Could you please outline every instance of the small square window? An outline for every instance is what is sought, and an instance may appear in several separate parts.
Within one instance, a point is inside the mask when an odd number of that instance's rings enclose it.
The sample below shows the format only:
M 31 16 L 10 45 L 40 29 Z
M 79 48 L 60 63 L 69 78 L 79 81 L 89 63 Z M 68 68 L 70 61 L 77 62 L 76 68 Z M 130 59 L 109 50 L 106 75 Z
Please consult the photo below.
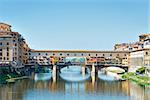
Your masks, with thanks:
M 148 52 L 144 53 L 147 55 L 148 55 Z

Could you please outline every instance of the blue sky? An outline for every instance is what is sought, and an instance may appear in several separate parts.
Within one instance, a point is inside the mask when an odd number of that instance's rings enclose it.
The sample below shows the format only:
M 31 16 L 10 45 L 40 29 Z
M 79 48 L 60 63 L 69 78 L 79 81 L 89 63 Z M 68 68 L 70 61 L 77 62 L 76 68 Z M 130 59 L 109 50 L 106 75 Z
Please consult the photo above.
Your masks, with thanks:
M 148 17 L 149 13 L 148 8 L 149 7 L 148 2 L 150 0 L 0 0 L 0 22 L 5 22 L 12 25 L 13 30 L 18 32 L 22 34 L 27 41 L 30 47 L 34 49 L 49 49 L 53 50 L 58 49 L 75 49 L 82 50 L 80 49 L 89 50 L 112 50 L 115 43 L 133 42 L 138 40 L 138 36 L 142 33 L 149 33 L 148 22 Z

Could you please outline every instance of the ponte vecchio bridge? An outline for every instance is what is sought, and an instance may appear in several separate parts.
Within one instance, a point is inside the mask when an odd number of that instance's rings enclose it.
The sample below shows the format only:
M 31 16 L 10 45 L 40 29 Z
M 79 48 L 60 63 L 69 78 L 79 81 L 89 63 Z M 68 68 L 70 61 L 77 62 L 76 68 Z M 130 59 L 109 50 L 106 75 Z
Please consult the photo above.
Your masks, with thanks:
M 46 66 L 51 68 L 53 72 L 53 76 L 56 76 L 56 73 L 59 72 L 62 67 L 74 65 L 78 65 L 82 66 L 82 74 L 84 75 L 86 71 L 86 67 L 90 68 L 91 72 L 91 75 L 97 75 L 98 70 L 104 67 L 114 66 L 123 68 L 123 69 L 127 70 L 128 68 L 128 60 L 129 52 L 125 51 L 96 51 L 78 50 L 31 50 L 29 53 L 29 66 L 33 66 L 37 65 L 40 67 Z M 84 60 L 75 60 L 74 62 L 74 57 L 75 58 L 80 59 L 80 58 L 84 58 Z M 73 60 L 68 61 L 67 58 L 69 58 L 73 59 Z M 56 77 L 54 77 L 54 80 L 56 80 Z
M 55 63 L 55 64 L 59 65 L 63 65 L 70 64 L 77 65 L 79 64 L 80 66 L 80 62 L 66 62 L 66 58 L 69 57 L 83 58 L 83 56 L 86 60 L 86 66 L 89 66 L 93 64 L 93 62 L 95 66 L 128 66 L 128 62 L 129 52 L 127 51 L 97 51 L 81 50 L 31 50 L 29 53 L 29 64 L 35 64 L 35 63 L 39 65 L 52 65 L 52 57 Z

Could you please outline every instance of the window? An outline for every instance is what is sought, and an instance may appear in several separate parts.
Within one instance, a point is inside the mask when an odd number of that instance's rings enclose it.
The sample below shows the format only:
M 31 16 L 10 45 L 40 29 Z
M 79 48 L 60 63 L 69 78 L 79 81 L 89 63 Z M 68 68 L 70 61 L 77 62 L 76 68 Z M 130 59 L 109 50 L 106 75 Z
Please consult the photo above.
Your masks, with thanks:
M 77 54 L 74 54 L 75 57 Z
M 0 42 L 0 45 L 2 45 L 2 42 Z
M 42 55 L 40 53 L 37 55 Z
M 126 56 L 126 54 L 123 55 Z
M 7 46 L 7 51 L 9 51 L 9 48 Z
M 83 54 L 80 55 L 83 56 Z
M 1 49 L 0 49 L 1 52 L 3 50 Z
M 9 45 L 9 42 L 7 42 L 7 45 Z
M 45 55 L 47 56 L 49 54 L 46 53 Z
M 148 52 L 144 53 L 147 55 L 148 55 Z
M 90 53 L 89 56 L 91 56 Z
M 98 55 L 97 53 L 96 56 Z
M 109 55 L 112 56 L 112 54 Z
M 15 43 L 15 46 L 17 46 L 17 43 Z
M 116 55 L 119 56 L 119 54 Z
M 69 56 L 69 54 L 66 55 Z
M 102 55 L 105 56 L 105 54 Z
M 132 48 L 129 48 L 129 50 L 132 50 Z
M 7 56 L 9 56 L 9 52 L 7 52 Z
M 13 61 L 17 60 L 17 57 L 13 57 Z
M 2 52 L 0 52 L 0 56 L 2 56 Z
M 62 56 L 62 53 L 60 53 L 60 56 Z

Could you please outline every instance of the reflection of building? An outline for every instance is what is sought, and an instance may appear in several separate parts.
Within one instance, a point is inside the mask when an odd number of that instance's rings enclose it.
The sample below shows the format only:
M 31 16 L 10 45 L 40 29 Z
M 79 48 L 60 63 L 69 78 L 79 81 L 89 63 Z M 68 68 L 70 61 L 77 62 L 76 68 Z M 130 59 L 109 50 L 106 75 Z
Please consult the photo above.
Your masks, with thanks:
M 145 88 L 141 87 L 138 85 L 131 82 L 129 84 L 130 90 L 129 88 L 130 92 L 131 100 L 150 100 L 150 95 L 149 97 L 150 89 L 149 88 Z
M 11 26 L 7 24 L 3 23 L 0 23 L 0 58 L 1 64 L 8 62 L 10 65 L 10 61 L 12 64 L 12 61 L 15 65 L 17 64 L 19 66 L 23 66 L 21 65 L 27 64 L 28 58 L 28 54 L 29 48 L 25 41 L 25 39 L 17 32 L 15 32 L 11 31 Z

